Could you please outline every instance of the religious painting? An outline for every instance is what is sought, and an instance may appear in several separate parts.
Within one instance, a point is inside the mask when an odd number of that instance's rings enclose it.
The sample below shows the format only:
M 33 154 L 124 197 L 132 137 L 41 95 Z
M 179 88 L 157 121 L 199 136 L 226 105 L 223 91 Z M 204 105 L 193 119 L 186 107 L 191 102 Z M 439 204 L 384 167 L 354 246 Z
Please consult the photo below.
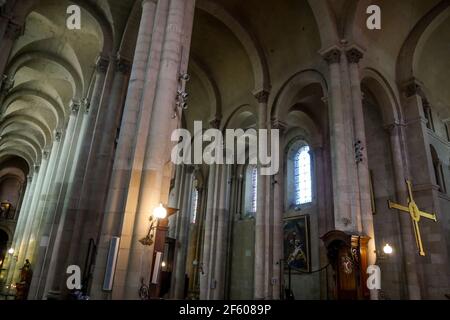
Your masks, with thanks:
M 311 267 L 310 258 L 310 251 L 309 216 L 304 215 L 291 218 L 286 218 L 284 221 L 284 260 L 285 270 L 290 270 L 292 272 L 300 272 L 298 273 L 310 272 Z

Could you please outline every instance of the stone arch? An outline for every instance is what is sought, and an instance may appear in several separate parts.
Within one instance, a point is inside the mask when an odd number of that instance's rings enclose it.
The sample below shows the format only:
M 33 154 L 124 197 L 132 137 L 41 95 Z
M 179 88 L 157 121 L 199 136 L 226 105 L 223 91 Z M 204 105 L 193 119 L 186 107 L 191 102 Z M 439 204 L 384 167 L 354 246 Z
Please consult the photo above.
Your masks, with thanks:
M 446 0 L 442 0 L 421 19 L 415 26 L 402 46 L 397 62 L 397 80 L 400 85 L 402 85 L 414 78 L 416 72 L 417 62 L 426 41 L 435 29 L 450 15 L 449 6 L 450 8 L 450 1 Z
M 313 12 L 320 34 L 322 46 L 323 50 L 329 48 L 338 43 L 339 37 L 337 27 L 336 19 L 327 1 L 308 0 L 309 5 Z
M 19 123 L 23 123 L 26 125 L 30 125 L 36 128 L 36 127 L 40 129 L 39 130 L 43 135 L 45 139 L 45 146 L 51 141 L 52 137 L 52 132 L 50 128 L 43 122 L 38 119 L 28 115 L 21 115 L 13 116 L 15 115 L 11 115 L 2 119 L 2 123 L 0 125 L 0 132 L 4 132 L 2 131 L 7 127 L 12 124 Z
M 74 66 L 70 62 L 65 59 L 54 54 L 49 52 L 35 51 L 29 51 L 23 53 L 16 56 L 11 60 L 8 68 L 6 74 L 10 75 L 11 78 L 24 66 L 31 61 L 42 60 L 55 65 L 61 68 L 70 76 L 72 80 L 73 92 L 74 99 L 80 100 L 83 98 L 84 82 L 82 75 L 80 75 Z
M 21 89 L 17 90 L 13 90 L 4 101 L 2 111 L 1 109 L 1 114 L 6 114 L 9 108 L 13 105 L 15 101 L 25 97 L 32 97 L 44 103 L 40 104 L 40 105 L 49 110 L 54 116 L 56 120 L 56 127 L 61 128 L 66 118 L 66 113 L 63 106 L 48 94 L 38 90 L 30 89 Z
M 190 65 L 189 66 L 193 73 L 195 73 L 200 80 L 202 84 L 206 90 L 211 104 L 211 121 L 216 120 L 220 120 L 222 117 L 222 101 L 220 92 L 216 82 L 210 75 L 211 74 L 208 70 L 206 66 L 195 56 L 191 55 Z
M 99 25 L 102 32 L 103 42 L 102 55 L 106 56 L 110 56 L 113 52 L 115 46 L 114 41 L 114 35 L 113 28 L 107 18 L 105 14 L 102 10 L 98 5 L 98 4 L 90 1 L 78 0 L 71 1 L 85 10 L 96 20 Z M 25 0 L 21 1 L 17 1 L 13 13 L 19 24 L 25 23 L 26 17 L 42 2 L 33 0 Z
M 142 1 L 135 1 L 130 15 L 127 22 L 120 46 L 119 52 L 119 56 L 129 61 L 133 61 L 134 53 L 135 55 L 134 48 L 136 47 L 137 37 L 139 31 L 141 14 L 142 14 Z
M 199 0 L 196 7 L 211 15 L 220 21 L 232 31 L 244 48 L 249 58 L 253 68 L 254 78 L 255 83 L 254 88 L 255 92 L 259 92 L 263 90 L 270 90 L 271 87 L 270 76 L 266 59 L 262 48 L 255 36 L 249 31 L 248 27 L 244 27 L 241 23 L 221 6 L 209 0 Z
M 400 106 L 398 94 L 393 88 L 394 88 L 389 82 L 381 73 L 374 69 L 370 68 L 367 68 L 362 71 L 361 76 L 362 82 L 361 80 L 362 86 L 369 90 L 378 100 L 378 105 L 382 108 L 381 112 L 383 117 L 384 124 L 387 125 L 397 124 L 401 122 L 402 117 L 402 110 Z
M 0 142 L 0 148 L 4 145 L 10 143 L 15 144 L 20 142 L 21 146 L 25 147 L 30 150 L 31 150 L 33 158 L 34 159 L 39 159 L 41 152 L 41 148 L 28 138 L 28 137 L 20 135 L 7 135 L 9 136 L 3 138 Z
M 32 158 L 26 153 L 16 148 L 10 148 L 12 149 L 4 150 L 0 150 L 0 163 L 1 163 L 12 156 L 16 156 L 24 160 L 27 164 L 30 169 L 30 174 L 33 174 L 34 170 L 34 166 L 35 164 Z
M 293 100 L 296 94 L 303 88 L 308 85 L 312 83 L 317 83 L 321 85 L 324 96 L 328 91 L 328 86 L 325 77 L 321 73 L 316 70 L 308 69 L 298 72 L 292 76 L 284 83 L 279 91 L 276 96 L 271 110 L 271 116 L 272 120 L 279 119 L 280 115 L 281 108 L 285 107 L 289 107 L 293 104 Z

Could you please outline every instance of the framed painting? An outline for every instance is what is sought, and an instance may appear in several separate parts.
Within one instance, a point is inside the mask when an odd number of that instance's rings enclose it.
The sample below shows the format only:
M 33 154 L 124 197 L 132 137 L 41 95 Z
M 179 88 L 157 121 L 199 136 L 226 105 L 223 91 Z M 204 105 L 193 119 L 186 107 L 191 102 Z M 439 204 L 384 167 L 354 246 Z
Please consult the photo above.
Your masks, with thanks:
M 309 218 L 310 217 L 306 215 L 284 219 L 284 261 L 285 271 L 291 269 L 291 272 L 307 273 L 311 271 L 310 250 Z

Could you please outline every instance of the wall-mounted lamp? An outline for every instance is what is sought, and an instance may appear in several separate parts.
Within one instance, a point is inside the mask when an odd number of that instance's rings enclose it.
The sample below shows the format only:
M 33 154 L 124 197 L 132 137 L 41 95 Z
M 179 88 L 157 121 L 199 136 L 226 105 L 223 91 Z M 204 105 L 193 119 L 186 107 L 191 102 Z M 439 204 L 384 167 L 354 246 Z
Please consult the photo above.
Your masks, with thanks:
M 8 251 L 9 256 L 10 255 L 13 255 L 15 251 L 14 248 L 10 248 Z
M 393 248 L 388 244 L 386 244 L 383 249 L 383 252 L 388 255 L 391 255 L 393 252 Z
M 179 210 L 177 209 L 164 206 L 162 203 L 159 206 L 154 209 L 151 217 L 150 218 L 151 223 L 147 236 L 139 240 L 139 242 L 145 246 L 150 246 L 154 243 L 153 239 L 155 235 L 154 234 L 154 230 L 155 232 L 157 228 L 160 220 L 163 220 L 169 217 L 174 214 Z
M 385 260 L 390 256 L 393 254 L 393 247 L 388 243 L 386 243 L 382 251 L 375 251 L 376 255 L 377 253 L 377 258 L 381 260 Z

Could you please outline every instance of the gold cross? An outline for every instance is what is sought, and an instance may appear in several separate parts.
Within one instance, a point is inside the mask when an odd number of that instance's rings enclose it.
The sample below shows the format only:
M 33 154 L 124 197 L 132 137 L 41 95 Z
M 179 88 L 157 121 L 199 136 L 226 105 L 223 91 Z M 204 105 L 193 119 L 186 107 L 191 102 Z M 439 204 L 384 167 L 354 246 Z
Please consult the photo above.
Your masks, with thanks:
M 437 222 L 436 214 L 432 213 L 427 213 L 420 210 L 417 205 L 414 199 L 412 191 L 411 183 L 408 179 L 406 182 L 407 183 L 409 195 L 408 200 L 408 207 L 404 206 L 388 201 L 390 209 L 396 209 L 400 211 L 406 212 L 410 214 L 413 224 L 414 234 L 415 232 L 416 243 L 418 247 L 420 256 L 425 256 L 425 252 L 423 246 L 419 226 L 419 222 L 421 219 L 421 217 L 436 221 Z

